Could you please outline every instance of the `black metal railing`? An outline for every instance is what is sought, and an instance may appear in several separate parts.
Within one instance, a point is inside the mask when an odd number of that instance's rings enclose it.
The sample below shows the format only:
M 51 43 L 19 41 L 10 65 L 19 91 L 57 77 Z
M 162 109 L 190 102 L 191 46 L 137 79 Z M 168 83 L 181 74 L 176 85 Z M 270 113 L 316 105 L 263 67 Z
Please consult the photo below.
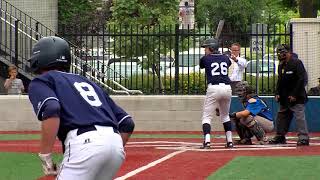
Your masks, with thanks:
M 204 39 L 208 38 L 213 36 L 212 30 L 206 26 L 194 29 L 179 29 L 179 25 L 165 26 L 158 26 L 146 27 L 138 26 L 109 25 L 104 28 L 102 32 L 89 33 L 90 31 L 83 27 L 74 30 L 74 32 L 68 32 L 64 31 L 64 27 L 60 27 L 59 31 L 63 37 L 76 44 L 79 48 L 76 53 L 89 67 L 94 68 L 107 77 L 117 82 L 130 89 L 138 89 L 142 91 L 146 94 L 204 94 L 206 87 L 206 83 L 204 71 L 199 68 L 199 60 L 204 53 L 200 46 Z M 268 95 L 273 94 L 277 77 L 277 69 L 278 61 L 275 55 L 275 48 L 280 43 L 290 43 L 291 39 L 291 32 L 287 25 L 276 24 L 272 25 L 255 24 L 246 27 L 244 32 L 240 33 L 236 33 L 231 30 L 222 32 L 221 37 L 221 45 L 220 52 L 225 53 L 232 42 L 239 42 L 242 46 L 240 55 L 247 59 L 248 63 L 244 77 L 246 81 L 255 86 L 259 94 L 264 95 Z
M 204 71 L 199 68 L 199 60 L 204 53 L 200 46 L 204 39 L 214 36 L 213 30 L 207 26 L 200 27 L 179 29 L 179 25 L 165 26 L 145 26 L 104 25 L 101 32 L 90 32 L 88 27 L 82 27 L 71 32 L 66 32 L 64 27 L 59 27 L 60 36 L 68 40 L 71 46 L 72 55 L 72 72 L 81 74 L 104 85 L 108 91 L 123 90 L 128 93 L 130 89 L 137 89 L 146 94 L 204 94 L 206 87 L 206 81 Z M 243 46 L 240 54 L 248 60 L 245 76 L 245 80 L 256 87 L 259 94 L 267 95 L 273 94 L 277 77 L 277 59 L 275 55 L 275 47 L 280 43 L 289 43 L 292 37 L 290 29 L 285 25 L 276 24 L 272 25 L 254 24 L 249 26 L 241 33 L 230 30 L 224 30 L 221 35 L 221 53 L 227 51 L 231 43 L 238 42 Z M 29 65 L 27 61 L 31 54 L 31 48 L 38 39 L 44 36 L 58 35 L 53 31 L 4 0 L 0 0 L 0 27 L 0 43 L 1 61 L 17 65 L 20 71 L 28 76 L 32 75 L 29 71 Z
M 22 73 L 30 79 L 32 76 L 29 71 L 29 66 L 27 61 L 30 56 L 32 47 L 37 41 L 41 36 L 45 36 L 56 35 L 55 33 L 44 25 L 39 22 L 25 13 L 8 2 L 4 0 L 0 0 L 0 47 L 2 54 L 2 59 L 6 64 L 10 63 L 16 65 L 18 68 L 20 73 Z
M 0 0 L 0 50 L 1 54 L 0 58 L 1 62 L 8 65 L 13 64 L 17 66 L 20 74 L 22 74 L 29 79 L 33 79 L 33 74 L 29 70 L 30 65 L 28 61 L 31 55 L 31 50 L 33 46 L 41 37 L 50 36 L 59 36 L 59 35 L 28 15 L 23 12 L 4 0 Z M 85 62 L 74 54 L 80 49 L 72 43 L 69 42 L 72 53 L 72 72 L 84 75 L 88 78 L 93 80 L 101 84 L 105 89 L 111 93 L 122 94 L 140 94 L 143 92 L 134 90 L 130 90 L 115 81 L 108 79 L 105 74 L 100 72 L 89 64 Z M 106 86 L 107 82 L 110 84 L 113 84 L 114 88 L 110 88 L 110 86 Z M 110 67 L 104 67 L 103 69 L 107 69 Z

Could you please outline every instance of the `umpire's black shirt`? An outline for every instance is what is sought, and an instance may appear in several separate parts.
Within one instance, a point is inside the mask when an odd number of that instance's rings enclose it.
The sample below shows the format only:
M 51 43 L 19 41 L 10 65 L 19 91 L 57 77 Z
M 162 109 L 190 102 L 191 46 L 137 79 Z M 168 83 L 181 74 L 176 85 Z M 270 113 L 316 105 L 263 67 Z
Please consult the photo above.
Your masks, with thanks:
M 297 58 L 293 57 L 287 62 L 281 62 L 278 67 L 278 79 L 276 91 L 276 94 L 280 96 L 279 100 L 281 105 L 288 106 L 286 105 L 303 104 L 306 102 L 307 98 L 305 88 L 306 75 L 306 71 L 302 62 L 302 61 Z M 292 96 L 296 98 L 296 102 L 294 103 L 290 103 L 288 97 Z

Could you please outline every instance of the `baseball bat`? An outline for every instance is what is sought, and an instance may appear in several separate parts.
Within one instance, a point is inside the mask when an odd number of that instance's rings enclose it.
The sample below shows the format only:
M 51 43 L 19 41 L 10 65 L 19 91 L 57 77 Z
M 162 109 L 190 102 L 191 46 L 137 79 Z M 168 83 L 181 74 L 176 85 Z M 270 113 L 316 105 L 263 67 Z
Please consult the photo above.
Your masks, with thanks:
M 215 37 L 217 39 L 219 39 L 220 36 L 224 25 L 225 20 L 220 20 L 218 26 L 216 30 Z

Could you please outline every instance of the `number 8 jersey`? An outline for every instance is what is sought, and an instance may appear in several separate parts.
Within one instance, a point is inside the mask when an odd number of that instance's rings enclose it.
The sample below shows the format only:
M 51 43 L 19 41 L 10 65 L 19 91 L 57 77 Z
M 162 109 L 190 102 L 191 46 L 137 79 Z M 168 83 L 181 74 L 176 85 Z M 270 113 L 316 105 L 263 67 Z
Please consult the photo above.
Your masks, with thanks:
M 32 80 L 29 86 L 29 98 L 32 104 L 37 117 L 41 122 L 45 116 L 43 110 L 46 102 L 51 100 L 58 101 L 60 105 L 60 125 L 58 135 L 59 139 L 63 141 L 67 133 L 71 130 L 90 125 L 95 125 L 110 126 L 118 129 L 118 122 L 129 117 L 131 118 L 123 109 L 116 105 L 112 99 L 97 85 L 84 77 L 74 74 L 57 71 L 50 71 L 38 76 Z
M 203 56 L 200 60 L 200 68 L 205 68 L 206 75 L 208 84 L 217 85 L 220 83 L 230 84 L 230 80 L 228 76 L 228 68 L 230 67 L 231 63 L 230 58 L 229 60 L 228 56 L 220 54 L 211 54 Z

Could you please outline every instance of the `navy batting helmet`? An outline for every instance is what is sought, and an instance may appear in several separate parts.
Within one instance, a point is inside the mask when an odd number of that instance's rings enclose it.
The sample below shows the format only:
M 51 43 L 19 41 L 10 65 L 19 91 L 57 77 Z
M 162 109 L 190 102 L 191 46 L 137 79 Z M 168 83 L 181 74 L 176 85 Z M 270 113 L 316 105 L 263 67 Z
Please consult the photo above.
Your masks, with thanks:
M 205 48 L 206 47 L 212 48 L 214 50 L 218 50 L 219 46 L 219 41 L 217 39 L 213 38 L 208 38 L 210 39 L 206 39 L 201 46 L 201 47 Z
M 32 71 L 36 73 L 40 73 L 41 70 L 45 70 L 56 69 L 66 71 L 68 72 L 70 68 L 71 62 L 71 57 L 70 48 L 68 44 L 65 40 L 55 36 L 51 36 L 49 37 L 45 37 L 39 40 L 34 46 L 32 50 L 32 54 L 30 59 L 29 59 L 31 70 Z

